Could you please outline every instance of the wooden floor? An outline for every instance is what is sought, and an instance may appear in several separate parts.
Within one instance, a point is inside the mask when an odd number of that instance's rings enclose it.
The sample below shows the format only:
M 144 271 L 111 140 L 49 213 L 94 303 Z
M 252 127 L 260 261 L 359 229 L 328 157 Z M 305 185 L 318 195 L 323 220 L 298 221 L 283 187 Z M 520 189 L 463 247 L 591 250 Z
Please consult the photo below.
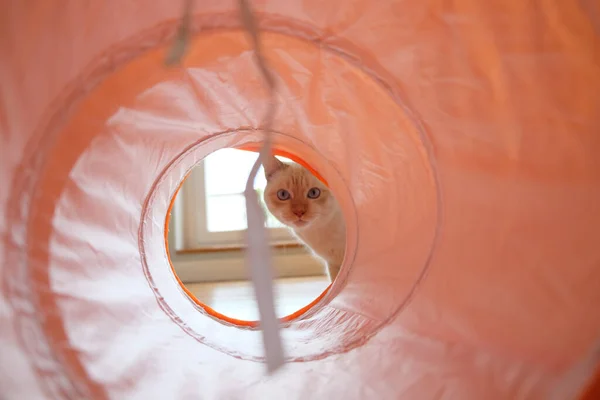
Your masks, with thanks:
M 201 301 L 221 313 L 233 318 L 245 320 L 258 320 L 258 313 L 250 281 L 235 282 L 187 283 L 186 287 Z M 277 316 L 282 317 L 290 314 L 310 303 L 326 289 L 329 284 L 327 277 L 323 276 L 309 277 L 278 279 L 275 283 Z

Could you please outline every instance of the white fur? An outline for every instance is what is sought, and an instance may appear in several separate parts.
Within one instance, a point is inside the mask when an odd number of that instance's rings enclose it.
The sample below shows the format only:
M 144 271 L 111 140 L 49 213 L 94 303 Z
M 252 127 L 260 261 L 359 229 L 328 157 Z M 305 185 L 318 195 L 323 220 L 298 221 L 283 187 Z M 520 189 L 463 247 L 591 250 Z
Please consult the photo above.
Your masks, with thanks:
M 285 164 L 273 157 L 265 166 L 265 174 L 267 178 L 267 184 L 264 194 L 265 202 L 270 212 L 282 223 L 290 228 L 296 237 L 306 245 L 317 256 L 324 260 L 327 266 L 327 273 L 332 282 L 336 278 L 342 265 L 345 249 L 345 240 L 346 234 L 345 221 L 338 202 L 328 188 L 307 170 L 298 164 Z M 318 199 L 311 199 L 306 196 L 310 188 L 318 188 L 321 193 Z M 277 196 L 278 190 L 285 190 L 290 194 L 290 198 L 286 200 L 280 200 Z M 301 217 L 293 213 L 304 213 Z

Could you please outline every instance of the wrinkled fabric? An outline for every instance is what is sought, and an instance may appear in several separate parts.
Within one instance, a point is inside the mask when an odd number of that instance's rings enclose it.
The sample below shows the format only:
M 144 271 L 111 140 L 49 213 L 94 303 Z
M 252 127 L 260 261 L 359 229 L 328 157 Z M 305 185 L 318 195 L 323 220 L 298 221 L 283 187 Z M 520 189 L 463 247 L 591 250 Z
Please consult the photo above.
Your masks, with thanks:
M 575 394 L 582 380 L 564 378 L 589 355 L 600 334 L 600 251 L 597 229 L 600 224 L 600 85 L 598 11 L 590 2 L 454 1 L 258 1 L 254 4 L 262 32 L 262 44 L 278 84 L 273 136 L 275 147 L 303 159 L 323 176 L 339 199 L 348 222 L 346 262 L 334 286 L 313 309 L 280 329 L 288 363 L 274 376 L 265 378 L 260 331 L 232 326 L 205 315 L 184 294 L 171 271 L 165 245 L 165 219 L 174 193 L 188 171 L 207 154 L 220 148 L 257 144 L 268 98 L 234 2 L 197 0 L 190 28 L 194 36 L 181 66 L 165 68 L 165 55 L 178 26 L 182 5 L 171 1 L 6 1 L 0 7 L 0 382 L 5 399 L 68 398 L 222 398 L 544 399 L 558 387 Z

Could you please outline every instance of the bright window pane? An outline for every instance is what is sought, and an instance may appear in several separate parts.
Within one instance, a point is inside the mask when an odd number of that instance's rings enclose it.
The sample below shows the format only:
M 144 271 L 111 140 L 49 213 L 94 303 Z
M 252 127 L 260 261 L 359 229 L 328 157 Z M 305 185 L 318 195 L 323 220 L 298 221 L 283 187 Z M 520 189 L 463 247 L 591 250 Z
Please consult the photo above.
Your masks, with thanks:
M 220 232 L 244 230 L 247 228 L 245 201 L 243 195 L 237 194 L 233 195 L 213 196 L 208 196 L 206 205 L 207 215 L 207 230 L 210 232 Z
M 243 193 L 250 171 L 258 156 L 258 153 L 234 149 L 223 149 L 210 154 L 204 161 L 206 196 L 228 194 L 234 194 Z M 264 176 L 263 168 L 261 167 L 255 180 L 254 189 L 263 189 L 266 185 L 266 180 Z M 283 158 L 279 158 L 285 162 L 290 162 L 290 160 Z
M 232 149 L 223 149 L 212 154 L 205 159 L 205 183 L 207 196 L 215 195 L 243 193 L 248 175 L 257 157 L 256 153 Z
M 221 232 L 243 230 L 247 228 L 245 197 L 241 194 L 235 194 L 233 195 L 223 195 L 207 197 L 207 228 L 209 232 Z M 266 226 L 270 228 L 280 228 L 285 227 L 267 210 L 261 195 L 259 197 L 265 213 L 266 221 Z
M 206 198 L 207 228 L 208 232 L 222 232 L 243 230 L 247 228 L 245 201 L 243 194 L 249 173 L 257 158 L 257 153 L 233 149 L 222 149 L 208 156 L 204 161 Z M 266 183 L 262 166 L 257 175 L 254 186 L 265 211 L 266 221 L 266 226 L 270 228 L 279 228 L 285 227 L 269 213 L 264 203 L 262 196 Z M 287 159 L 279 158 L 286 163 L 291 161 Z

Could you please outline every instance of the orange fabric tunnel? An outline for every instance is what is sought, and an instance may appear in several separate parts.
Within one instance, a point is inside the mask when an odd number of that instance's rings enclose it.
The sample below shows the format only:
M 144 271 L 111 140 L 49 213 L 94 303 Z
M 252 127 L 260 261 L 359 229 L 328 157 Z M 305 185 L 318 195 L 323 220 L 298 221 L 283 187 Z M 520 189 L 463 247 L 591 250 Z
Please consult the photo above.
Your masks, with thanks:
M 600 8 L 592 1 L 368 1 L 256 0 L 254 4 L 264 52 L 277 82 L 277 111 L 273 133 L 276 150 L 302 161 L 325 181 L 338 198 L 347 220 L 346 260 L 337 280 L 311 307 L 289 317 L 280 330 L 288 363 L 273 376 L 265 376 L 261 331 L 213 316 L 189 298 L 171 269 L 165 239 L 165 227 L 173 197 L 189 171 L 208 154 L 225 147 L 256 149 L 262 141 L 261 121 L 269 100 L 235 1 L 196 0 L 190 24 L 191 39 L 181 65 L 167 68 L 164 59 L 180 24 L 183 1 L 106 1 L 2 0 L 0 8 L 0 389 L 2 399 L 490 399 L 561 399 L 593 397 L 600 330 Z

